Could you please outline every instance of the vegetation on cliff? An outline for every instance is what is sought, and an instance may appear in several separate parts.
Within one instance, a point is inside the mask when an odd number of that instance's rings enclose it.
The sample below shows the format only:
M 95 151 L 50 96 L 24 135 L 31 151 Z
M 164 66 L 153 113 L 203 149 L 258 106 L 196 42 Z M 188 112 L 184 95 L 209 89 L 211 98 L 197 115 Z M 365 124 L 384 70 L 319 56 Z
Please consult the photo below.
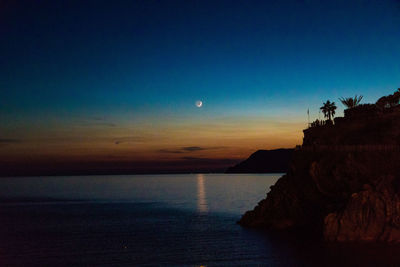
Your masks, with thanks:
M 268 229 L 301 229 L 316 232 L 329 241 L 361 241 L 400 242 L 400 166 L 398 162 L 400 155 L 400 117 L 398 90 L 395 94 L 379 100 L 376 104 L 356 105 L 345 111 L 345 118 L 335 118 L 335 123 L 314 125 L 304 131 L 303 145 L 295 151 L 288 173 L 280 178 L 267 195 L 254 209 L 244 214 L 239 223 L 244 226 Z
M 360 104 L 363 97 L 364 96 L 357 96 L 357 94 L 354 98 L 352 97 L 343 98 L 343 97 L 339 99 L 345 107 L 350 109 L 355 107 L 359 105 Z

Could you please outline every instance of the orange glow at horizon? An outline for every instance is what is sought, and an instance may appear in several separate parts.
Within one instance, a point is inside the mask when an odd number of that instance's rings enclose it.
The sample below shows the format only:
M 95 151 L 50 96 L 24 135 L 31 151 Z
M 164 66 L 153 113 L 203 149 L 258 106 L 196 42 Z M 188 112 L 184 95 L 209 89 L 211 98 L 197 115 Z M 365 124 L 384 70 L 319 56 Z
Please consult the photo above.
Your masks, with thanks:
M 268 119 L 240 118 L 232 119 L 205 121 L 195 123 L 188 120 L 169 121 L 162 123 L 136 125 L 122 124 L 117 127 L 76 127 L 61 124 L 51 128 L 39 127 L 32 129 L 23 129 L 17 132 L 17 137 L 13 136 L 17 141 L 1 145 L 0 158 L 8 161 L 36 159 L 82 160 L 87 161 L 93 160 L 104 161 L 173 161 L 189 157 L 215 159 L 241 159 L 245 158 L 258 149 L 290 148 L 301 143 L 303 124 L 292 120 L 284 122 Z

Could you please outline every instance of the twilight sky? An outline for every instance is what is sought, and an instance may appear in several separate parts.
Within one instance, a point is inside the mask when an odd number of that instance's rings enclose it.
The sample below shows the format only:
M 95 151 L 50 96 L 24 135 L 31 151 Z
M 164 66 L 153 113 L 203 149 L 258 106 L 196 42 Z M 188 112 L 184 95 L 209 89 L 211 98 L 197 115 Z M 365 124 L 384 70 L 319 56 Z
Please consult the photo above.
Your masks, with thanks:
M 364 102 L 375 102 L 379 97 L 394 92 L 400 85 L 400 1 L 393 1 L 165 1 L 0 1 L 0 160 L 5 164 L 24 164 L 29 167 L 38 164 L 60 164 L 67 168 L 79 166 L 83 169 L 103 164 L 117 168 L 130 165 L 143 170 L 177 169 L 190 170 L 222 169 L 258 150 L 294 146 L 301 143 L 303 129 L 307 124 L 307 111 L 309 107 L 312 119 L 317 118 L 320 104 L 330 98 L 338 104 L 338 115 L 342 114 L 343 108 L 337 97 L 363 94 Z M 197 100 L 204 101 L 201 109 L 195 106 Z

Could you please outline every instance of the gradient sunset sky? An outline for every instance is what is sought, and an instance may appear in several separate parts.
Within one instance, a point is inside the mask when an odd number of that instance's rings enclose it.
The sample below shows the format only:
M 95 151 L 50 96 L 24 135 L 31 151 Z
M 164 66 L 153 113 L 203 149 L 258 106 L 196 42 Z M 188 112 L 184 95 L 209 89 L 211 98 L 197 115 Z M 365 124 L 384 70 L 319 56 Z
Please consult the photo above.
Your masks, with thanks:
M 157 1 L 138 1 L 0 1 L 0 159 L 3 165 L 15 164 L 20 166 L 61 162 L 68 168 L 81 164 L 118 163 L 124 163 L 148 170 L 174 169 L 197 170 L 225 168 L 259 149 L 289 148 L 301 143 L 309 109 L 312 120 L 317 118 L 320 105 L 328 99 L 337 102 L 339 116 L 344 111 L 337 98 L 362 94 L 365 102 L 375 102 L 379 97 L 394 92 L 400 85 L 400 1 Z M 195 106 L 197 100 L 204 101 L 201 109 Z

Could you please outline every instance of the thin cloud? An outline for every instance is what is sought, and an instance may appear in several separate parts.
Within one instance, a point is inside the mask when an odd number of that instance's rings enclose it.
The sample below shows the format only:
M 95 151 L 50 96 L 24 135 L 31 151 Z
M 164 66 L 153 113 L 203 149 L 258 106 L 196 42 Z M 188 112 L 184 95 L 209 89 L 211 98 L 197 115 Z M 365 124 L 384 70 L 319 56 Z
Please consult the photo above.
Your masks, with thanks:
M 180 150 L 173 150 L 165 149 L 161 149 L 157 151 L 160 153 L 168 153 L 175 154 L 184 153 L 184 151 Z
M 93 125 L 102 126 L 111 127 L 115 127 L 118 126 L 114 123 L 107 121 L 105 118 L 101 117 L 92 117 L 91 120 L 95 122 L 90 123 Z
M 138 142 L 142 142 L 146 140 L 146 138 L 138 136 L 127 136 L 129 137 L 124 137 L 116 138 L 114 142 L 114 144 L 118 145 L 122 143 L 128 143 L 133 142 L 137 143 Z
M 160 153 L 170 153 L 174 154 L 183 153 L 188 153 L 200 151 L 210 150 L 221 149 L 226 147 L 204 147 L 194 146 L 190 146 L 188 147 L 183 147 L 175 149 L 161 149 L 157 151 Z
M 197 151 L 206 150 L 206 148 L 195 146 L 191 146 L 189 147 L 185 147 L 181 148 L 181 150 L 191 152 Z
M 205 158 L 193 157 L 185 156 L 187 157 L 183 157 L 180 159 L 192 161 L 195 160 L 210 160 L 209 158 Z

